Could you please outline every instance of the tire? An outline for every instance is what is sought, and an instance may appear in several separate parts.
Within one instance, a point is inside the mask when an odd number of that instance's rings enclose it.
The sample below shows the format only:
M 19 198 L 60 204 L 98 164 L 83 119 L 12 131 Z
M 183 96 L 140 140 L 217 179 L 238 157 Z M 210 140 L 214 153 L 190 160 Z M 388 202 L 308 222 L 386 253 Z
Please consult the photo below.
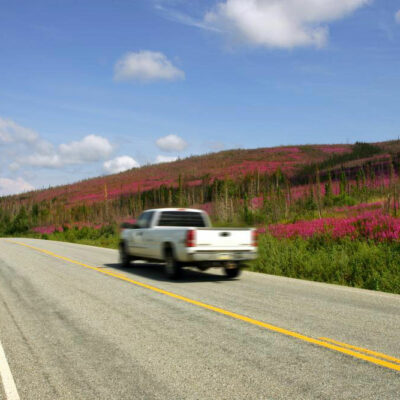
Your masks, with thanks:
M 235 267 L 231 267 L 225 266 L 224 269 L 225 275 L 229 278 L 234 278 L 238 277 L 241 273 L 241 267 L 239 263 L 237 263 L 236 262 Z
M 175 280 L 180 278 L 182 270 L 180 263 L 175 260 L 174 255 L 172 249 L 167 249 L 165 253 L 165 271 L 166 275 L 169 279 L 173 279 Z
M 121 243 L 120 246 L 120 261 L 121 265 L 125 268 L 129 267 L 131 262 L 131 258 L 128 254 L 126 250 L 126 247 L 124 243 Z

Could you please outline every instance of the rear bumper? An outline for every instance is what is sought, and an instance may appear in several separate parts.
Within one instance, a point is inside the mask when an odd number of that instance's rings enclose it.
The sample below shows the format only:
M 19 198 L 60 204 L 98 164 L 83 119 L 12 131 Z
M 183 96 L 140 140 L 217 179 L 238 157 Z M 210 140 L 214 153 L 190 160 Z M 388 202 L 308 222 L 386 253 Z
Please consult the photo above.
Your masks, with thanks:
M 257 251 L 255 250 L 253 251 L 195 251 L 187 255 L 187 261 L 196 263 L 197 262 L 201 263 L 204 262 L 219 262 L 246 261 L 253 260 L 257 258 Z

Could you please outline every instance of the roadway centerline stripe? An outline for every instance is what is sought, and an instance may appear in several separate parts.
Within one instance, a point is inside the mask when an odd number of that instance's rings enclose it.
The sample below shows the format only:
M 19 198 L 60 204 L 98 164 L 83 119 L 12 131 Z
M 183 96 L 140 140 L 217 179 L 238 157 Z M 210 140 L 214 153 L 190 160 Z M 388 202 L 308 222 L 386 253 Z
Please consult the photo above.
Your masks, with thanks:
M 1 341 L 0 342 L 0 375 L 4 390 L 7 400 L 20 400 L 20 398 L 16 387 L 15 382 L 8 363 Z
M 299 333 L 282 328 L 233 312 L 176 294 L 129 278 L 124 275 L 116 273 L 73 260 L 46 250 L 20 242 L 8 240 L 5 241 L 27 247 L 51 256 L 101 273 L 105 275 L 111 276 L 133 284 L 153 291 L 197 306 L 224 315 L 264 328 L 268 330 L 282 334 L 306 342 L 326 348 L 378 365 L 393 370 L 400 371 L 400 365 L 383 360 L 378 359 L 371 356 L 359 353 L 350 349 L 344 348 L 334 344 L 310 337 L 304 335 Z
M 362 352 L 373 355 L 374 356 L 386 359 L 400 364 L 400 359 L 378 352 L 363 348 L 352 345 L 345 343 L 332 339 L 324 337 L 319 337 L 318 339 L 336 344 L 340 346 L 356 350 L 357 351 Z

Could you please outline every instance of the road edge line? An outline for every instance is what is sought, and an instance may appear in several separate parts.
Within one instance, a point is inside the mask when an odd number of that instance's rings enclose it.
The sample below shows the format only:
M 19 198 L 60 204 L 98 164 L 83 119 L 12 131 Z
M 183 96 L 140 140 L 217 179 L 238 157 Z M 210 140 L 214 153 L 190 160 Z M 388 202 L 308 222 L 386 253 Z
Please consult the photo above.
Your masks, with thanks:
M 15 383 L 13 376 L 10 369 L 4 349 L 2 344 L 0 340 L 0 375 L 3 386 L 4 392 L 5 392 L 6 400 L 20 400 L 20 399 Z

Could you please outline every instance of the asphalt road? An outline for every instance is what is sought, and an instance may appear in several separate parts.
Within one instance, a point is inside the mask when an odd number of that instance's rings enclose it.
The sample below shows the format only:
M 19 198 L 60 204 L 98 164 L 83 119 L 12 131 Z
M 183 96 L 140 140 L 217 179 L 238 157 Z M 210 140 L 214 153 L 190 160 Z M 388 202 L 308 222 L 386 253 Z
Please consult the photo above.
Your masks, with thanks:
M 29 239 L 12 239 L 37 249 L 0 239 L 0 338 L 20 399 L 308 399 L 400 399 L 400 296 L 246 272 L 238 280 L 227 280 L 217 269 L 203 272 L 188 269 L 179 283 L 165 280 L 161 265 L 136 264 L 126 270 L 119 267 L 117 251 L 73 244 Z M 321 337 L 335 340 L 345 344 L 338 345 Z M 7 399 L 3 387 L 0 399 Z

